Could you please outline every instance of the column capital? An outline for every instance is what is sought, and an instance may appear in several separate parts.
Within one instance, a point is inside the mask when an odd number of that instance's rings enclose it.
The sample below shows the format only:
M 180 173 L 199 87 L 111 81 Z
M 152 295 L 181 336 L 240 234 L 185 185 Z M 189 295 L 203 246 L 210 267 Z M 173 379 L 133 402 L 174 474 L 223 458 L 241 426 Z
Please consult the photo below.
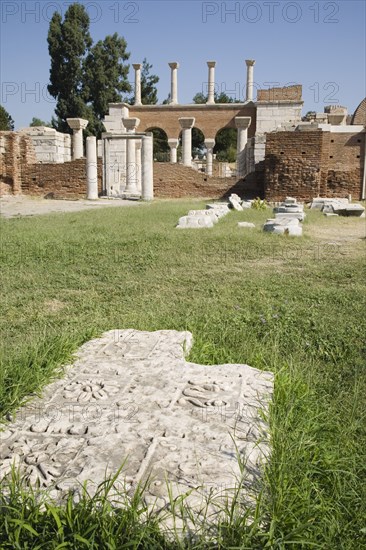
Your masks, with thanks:
M 122 120 L 123 124 L 128 132 L 133 132 L 138 127 L 140 123 L 140 120 L 141 119 L 132 117 L 133 118 L 122 118 Z
M 208 150 L 214 147 L 216 142 L 215 139 L 211 138 L 207 138 L 204 140 L 204 144 Z
M 66 120 L 70 128 L 72 128 L 74 130 L 84 130 L 87 126 L 89 123 L 89 121 L 85 119 L 79 118 L 67 118 Z
M 171 69 L 178 69 L 179 67 L 179 63 L 177 62 L 169 62 L 168 64 Z
M 182 117 L 178 119 L 178 120 L 182 129 L 188 129 L 193 127 L 195 123 L 195 118 L 193 117 Z
M 216 61 L 207 61 L 207 66 L 210 68 L 215 68 L 216 64 Z
M 132 67 L 136 70 L 137 70 L 141 69 L 142 65 L 141 63 L 136 63 L 132 64 Z
M 255 64 L 255 60 L 245 60 L 245 62 L 248 67 L 250 66 L 254 66 Z
M 233 120 L 235 120 L 235 124 L 236 128 L 241 129 L 246 129 L 250 127 L 251 121 L 251 117 L 242 117 L 238 116 Z
M 168 143 L 169 147 L 173 148 L 178 147 L 179 143 L 179 139 L 175 138 L 168 138 Z

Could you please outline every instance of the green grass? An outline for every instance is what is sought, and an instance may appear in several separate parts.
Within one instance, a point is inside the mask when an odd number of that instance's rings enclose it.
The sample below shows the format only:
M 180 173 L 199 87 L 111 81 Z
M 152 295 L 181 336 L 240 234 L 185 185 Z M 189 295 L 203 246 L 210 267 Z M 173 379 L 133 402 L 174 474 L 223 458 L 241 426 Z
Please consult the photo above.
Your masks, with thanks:
M 204 204 L 197 201 L 162 201 L 132 209 L 111 209 L 1 221 L 2 309 L 1 333 L 0 414 L 4 418 L 57 374 L 79 345 L 107 330 L 133 327 L 140 330 L 176 329 L 192 331 L 195 343 L 189 360 L 206 364 L 239 362 L 276 373 L 275 391 L 270 418 L 272 457 L 263 475 L 263 490 L 254 510 L 242 510 L 217 526 L 216 544 L 207 532 L 185 546 L 195 548 L 296 548 L 353 549 L 366 548 L 366 345 L 364 240 L 345 241 L 336 228 L 346 231 L 365 220 L 353 219 L 326 219 L 316 212 L 310 212 L 304 224 L 304 238 L 293 239 L 261 233 L 260 226 L 270 213 L 258 211 L 233 212 L 210 230 L 174 230 L 178 217 Z M 95 498 L 85 497 L 78 505 L 70 501 L 64 508 L 44 508 L 14 477 L 12 498 L 1 496 L 0 548 L 178 548 L 178 544 L 163 537 L 154 518 L 147 518 L 140 497 L 123 510 L 112 509 L 105 486 Z M 253 221 L 258 225 L 253 231 L 236 228 L 239 220 Z M 322 233 L 334 227 L 334 238 L 322 238 Z

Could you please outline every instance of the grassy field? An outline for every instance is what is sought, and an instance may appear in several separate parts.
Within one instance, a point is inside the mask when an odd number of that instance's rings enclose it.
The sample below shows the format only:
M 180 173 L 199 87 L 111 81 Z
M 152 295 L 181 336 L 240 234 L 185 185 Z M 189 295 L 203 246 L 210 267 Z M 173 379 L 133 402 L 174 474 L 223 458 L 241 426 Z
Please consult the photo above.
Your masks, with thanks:
M 275 372 L 276 378 L 270 421 L 272 458 L 263 475 L 263 491 L 249 522 L 246 512 L 219 525 L 217 542 L 208 542 L 208 535 L 185 546 L 192 548 L 285 548 L 366 549 L 366 371 L 365 220 L 350 218 L 326 218 L 317 212 L 309 212 L 304 224 L 304 238 L 294 239 L 262 233 L 260 227 L 270 212 L 253 211 L 233 212 L 209 230 L 174 230 L 178 218 L 190 209 L 204 206 L 200 201 L 159 201 L 132 209 L 107 209 L 78 213 L 0 220 L 2 281 L 0 397 L 1 419 L 16 408 L 30 393 L 39 391 L 61 368 L 81 344 L 107 330 L 133 327 L 140 330 L 176 329 L 192 331 L 195 343 L 189 359 L 204 364 L 236 362 Z M 11 498 L 1 497 L 0 548 L 177 548 L 185 544 L 166 540 L 153 519 L 143 522 L 141 515 L 142 504 L 136 500 L 128 510 L 113 511 L 103 494 L 76 505 L 71 502 L 63 508 L 43 508 L 14 480 Z M 237 221 L 255 221 L 256 229 L 238 229 Z

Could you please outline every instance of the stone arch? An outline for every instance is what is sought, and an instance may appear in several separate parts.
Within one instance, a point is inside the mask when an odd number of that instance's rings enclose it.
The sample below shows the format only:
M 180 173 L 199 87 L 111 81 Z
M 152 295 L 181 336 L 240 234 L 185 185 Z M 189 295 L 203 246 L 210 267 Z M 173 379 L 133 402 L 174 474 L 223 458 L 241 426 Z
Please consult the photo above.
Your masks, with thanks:
M 168 142 L 168 137 L 166 132 L 164 129 L 157 126 L 146 128 L 146 132 L 151 132 L 153 135 L 153 156 L 155 161 L 165 162 L 169 161 L 169 156 L 170 156 L 169 152 L 170 150 Z

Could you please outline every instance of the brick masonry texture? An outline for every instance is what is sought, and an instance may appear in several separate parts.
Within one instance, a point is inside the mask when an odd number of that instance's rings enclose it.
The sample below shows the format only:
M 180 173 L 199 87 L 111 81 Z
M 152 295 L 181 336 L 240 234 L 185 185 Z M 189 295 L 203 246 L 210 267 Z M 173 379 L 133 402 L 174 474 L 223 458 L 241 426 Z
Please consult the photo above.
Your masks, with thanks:
M 302 132 L 276 132 L 267 134 L 266 149 L 264 168 L 264 190 L 265 198 L 270 201 L 281 201 L 287 196 L 292 196 L 304 200 L 309 200 L 315 196 L 340 197 L 345 197 L 350 193 L 354 199 L 360 200 L 361 196 L 365 140 L 363 133 L 332 133 L 319 130 Z
M 355 125 L 361 125 L 366 126 L 366 98 L 364 98 L 357 108 L 353 116 L 352 120 L 352 124 Z
M 268 89 L 258 90 L 257 93 L 257 101 L 265 101 L 269 102 L 276 101 L 290 101 L 294 100 L 297 101 L 302 101 L 302 85 L 293 85 L 295 86 L 281 87 L 276 87 Z

